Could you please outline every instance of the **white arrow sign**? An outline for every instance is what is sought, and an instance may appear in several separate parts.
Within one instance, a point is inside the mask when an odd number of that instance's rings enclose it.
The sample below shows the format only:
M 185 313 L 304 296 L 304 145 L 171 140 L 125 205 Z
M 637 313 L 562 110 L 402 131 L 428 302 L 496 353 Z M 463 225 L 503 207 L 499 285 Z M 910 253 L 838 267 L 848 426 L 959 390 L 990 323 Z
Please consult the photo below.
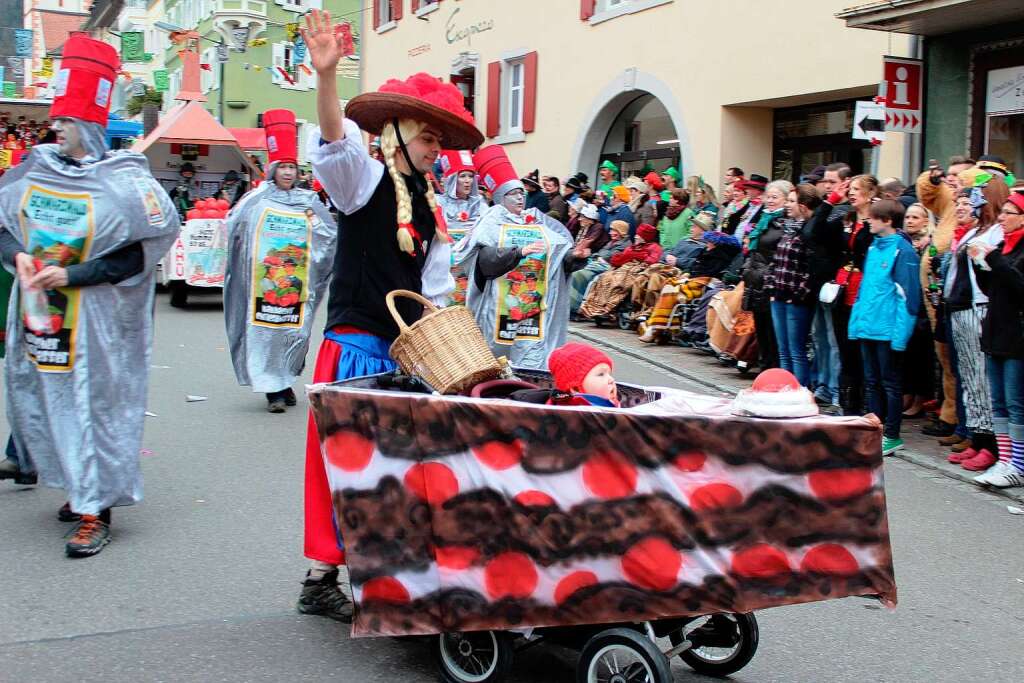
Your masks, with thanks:
M 857 101 L 854 116 L 852 138 L 880 142 L 886 139 L 885 129 L 886 109 L 884 102 L 862 101 Z

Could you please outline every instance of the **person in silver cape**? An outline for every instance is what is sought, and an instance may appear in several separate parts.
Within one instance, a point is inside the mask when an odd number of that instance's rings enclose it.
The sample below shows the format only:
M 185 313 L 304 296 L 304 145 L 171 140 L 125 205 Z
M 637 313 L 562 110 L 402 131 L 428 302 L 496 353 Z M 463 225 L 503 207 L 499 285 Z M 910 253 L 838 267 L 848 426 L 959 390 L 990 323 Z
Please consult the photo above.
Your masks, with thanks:
M 470 275 L 467 303 L 495 355 L 507 357 L 513 367 L 546 370 L 548 357 L 553 350 L 565 344 L 569 317 L 569 295 L 568 278 L 574 270 L 586 263 L 585 259 L 576 259 L 573 253 L 573 239 L 564 225 L 536 209 L 525 209 L 525 190 L 520 180 L 511 180 L 496 187 L 492 194 L 494 204 L 482 214 L 471 235 L 458 244 L 453 253 L 453 261 Z M 515 324 L 507 323 L 501 326 L 500 314 L 502 290 L 506 300 L 512 296 L 509 284 L 502 287 L 502 281 L 518 280 L 518 268 L 536 258 L 546 261 L 546 281 L 542 283 L 543 293 L 533 314 L 539 321 L 540 335 L 525 336 L 517 333 Z M 501 246 L 503 226 L 519 225 L 543 228 L 543 239 L 521 246 Z M 530 286 L 530 275 L 528 267 L 522 283 L 524 290 Z
M 323 298 L 331 276 L 337 233 L 333 217 L 314 191 L 296 188 L 298 170 L 295 162 L 275 161 L 268 166 L 267 181 L 245 195 L 231 211 L 227 220 L 229 248 L 224 287 L 224 310 L 227 335 L 236 378 L 241 386 L 251 386 L 253 391 L 266 394 L 268 412 L 284 413 L 287 405 L 297 405 L 292 385 L 303 370 L 316 311 Z M 285 255 L 279 267 L 255 262 L 256 252 L 259 235 L 269 214 L 297 214 L 304 215 L 311 237 L 304 256 Z M 281 291 L 282 280 L 294 280 L 297 302 L 283 301 L 274 310 L 296 311 L 298 321 L 257 321 L 257 309 L 265 299 L 256 300 L 256 290 L 262 290 L 265 297 L 274 291 Z M 294 276 L 296 270 L 305 271 L 305 283 Z M 254 284 L 255 274 L 260 276 L 260 281 Z
M 5 267 L 17 273 L 7 318 L 6 407 L 17 450 L 34 464 L 41 484 L 66 490 L 67 500 L 57 517 L 79 523 L 64 545 L 68 557 L 95 556 L 109 541 L 110 508 L 142 501 L 142 479 L 139 466 L 150 364 L 155 266 L 179 234 L 179 217 L 169 197 L 150 173 L 146 157 L 135 152 L 107 150 L 103 125 L 71 117 L 57 117 L 54 122 L 58 143 L 36 146 L 24 162 L 0 178 L 0 256 Z

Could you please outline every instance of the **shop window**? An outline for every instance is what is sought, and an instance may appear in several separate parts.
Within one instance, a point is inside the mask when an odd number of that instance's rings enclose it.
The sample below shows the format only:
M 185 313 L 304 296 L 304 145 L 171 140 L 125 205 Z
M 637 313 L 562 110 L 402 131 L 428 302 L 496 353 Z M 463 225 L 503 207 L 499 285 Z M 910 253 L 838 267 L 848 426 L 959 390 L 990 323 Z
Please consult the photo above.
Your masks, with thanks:
M 511 142 L 525 140 L 524 136 L 535 129 L 537 86 L 537 52 L 532 52 L 488 64 L 488 77 L 487 135 L 491 137 L 503 137 L 498 142 Z
M 1024 65 L 993 69 L 988 72 L 986 85 L 984 147 L 985 153 L 1000 156 L 1014 172 L 1024 174 L 1024 113 Z
M 772 178 L 790 180 L 794 183 L 817 166 L 838 162 L 846 163 L 858 174 L 869 167 L 870 144 L 865 141 L 853 140 L 851 136 L 855 103 L 853 99 L 798 107 L 774 110 L 774 125 Z

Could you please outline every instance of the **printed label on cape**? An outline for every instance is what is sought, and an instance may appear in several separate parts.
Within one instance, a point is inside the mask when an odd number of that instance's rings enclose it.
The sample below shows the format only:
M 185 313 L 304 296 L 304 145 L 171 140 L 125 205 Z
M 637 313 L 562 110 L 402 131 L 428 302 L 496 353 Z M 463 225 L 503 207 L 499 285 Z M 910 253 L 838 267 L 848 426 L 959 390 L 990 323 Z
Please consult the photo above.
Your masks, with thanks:
M 64 193 L 32 184 L 24 194 L 19 214 L 24 243 L 37 268 L 53 265 L 61 267 L 77 264 L 87 259 L 94 228 L 94 215 L 91 195 L 87 193 Z M 21 291 L 21 308 L 28 356 L 41 372 L 69 372 L 73 370 L 75 359 L 75 344 L 81 292 L 80 288 L 63 288 L 55 290 Z
M 522 259 L 517 267 L 496 281 L 497 311 L 494 341 L 499 344 L 512 345 L 518 340 L 541 341 L 544 337 L 542 313 L 547 286 L 548 267 L 547 256 L 549 245 L 542 225 L 528 225 L 502 224 L 498 247 L 524 247 L 540 240 L 545 242 L 546 248 L 544 254 L 533 254 Z
M 224 282 L 227 258 L 227 234 L 226 221 L 222 219 L 197 219 L 186 222 L 181 234 L 185 256 L 185 277 L 187 284 L 202 287 L 222 287 Z
M 447 305 L 466 305 L 469 278 L 468 274 L 462 266 L 454 264 L 454 253 L 453 251 L 451 271 L 455 284 L 454 289 L 448 298 Z M 453 222 L 449 222 L 448 232 L 454 243 L 457 244 L 466 237 L 472 224 Z
M 283 211 L 267 207 L 257 222 L 253 256 L 252 291 L 252 325 L 279 328 L 297 328 L 302 327 L 305 303 L 308 299 L 310 248 L 312 237 L 311 210 L 305 213 Z

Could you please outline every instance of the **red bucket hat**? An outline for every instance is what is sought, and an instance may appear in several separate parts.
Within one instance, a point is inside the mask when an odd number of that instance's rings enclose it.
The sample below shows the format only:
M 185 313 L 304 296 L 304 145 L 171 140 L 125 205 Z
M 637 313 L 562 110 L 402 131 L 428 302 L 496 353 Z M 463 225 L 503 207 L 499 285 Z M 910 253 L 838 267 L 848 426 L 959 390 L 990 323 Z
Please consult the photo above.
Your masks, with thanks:
M 440 161 L 443 172 L 443 177 L 448 178 L 446 177 L 466 171 L 476 172 L 476 168 L 474 162 L 472 153 L 468 150 L 443 150 L 440 154 Z
M 284 109 L 275 109 L 264 112 L 262 119 L 265 132 L 269 163 L 278 162 L 297 163 L 298 155 L 298 145 L 296 119 L 294 112 Z
M 474 155 L 473 160 L 477 168 L 481 182 L 492 195 L 502 196 L 513 189 L 522 188 L 522 183 L 503 146 L 499 145 L 491 145 L 481 149 Z
M 74 33 L 65 43 L 62 51 L 61 68 L 55 79 L 55 94 L 49 115 L 51 119 L 68 117 L 96 123 L 106 127 L 113 86 L 120 66 L 120 59 L 114 47 L 106 43 L 92 39 L 83 33 Z

